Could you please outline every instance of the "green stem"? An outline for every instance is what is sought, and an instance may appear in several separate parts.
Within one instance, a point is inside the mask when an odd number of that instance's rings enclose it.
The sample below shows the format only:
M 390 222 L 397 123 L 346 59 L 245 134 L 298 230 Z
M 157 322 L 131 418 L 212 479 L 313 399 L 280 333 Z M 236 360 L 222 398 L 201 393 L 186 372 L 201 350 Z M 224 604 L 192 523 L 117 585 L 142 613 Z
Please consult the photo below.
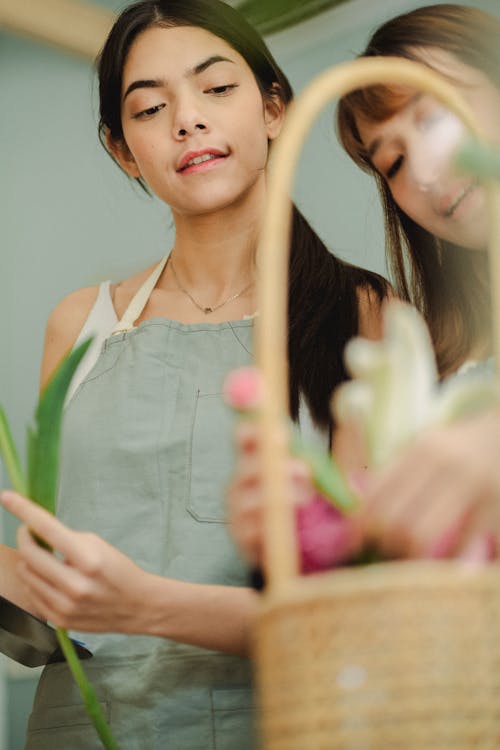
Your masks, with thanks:
M 73 645 L 65 629 L 57 628 L 56 632 L 58 640 L 66 660 L 79 689 L 86 709 L 106 750 L 118 750 L 118 747 L 105 720 L 98 702 L 92 688 L 87 679 Z M 13 488 L 21 494 L 27 495 L 27 488 L 18 456 L 4 411 L 0 408 L 0 454 L 3 458 Z M 45 543 L 37 539 L 43 546 L 48 547 Z
M 27 488 L 18 454 L 16 450 L 7 419 L 4 411 L 0 406 L 0 454 L 3 458 L 13 489 L 23 495 L 27 495 Z
M 56 633 L 62 650 L 75 681 L 79 689 L 87 712 L 92 721 L 97 732 L 106 750 L 118 750 L 118 746 L 115 741 L 107 724 L 94 692 L 87 679 L 80 661 L 76 653 L 73 645 L 65 629 L 57 628 Z

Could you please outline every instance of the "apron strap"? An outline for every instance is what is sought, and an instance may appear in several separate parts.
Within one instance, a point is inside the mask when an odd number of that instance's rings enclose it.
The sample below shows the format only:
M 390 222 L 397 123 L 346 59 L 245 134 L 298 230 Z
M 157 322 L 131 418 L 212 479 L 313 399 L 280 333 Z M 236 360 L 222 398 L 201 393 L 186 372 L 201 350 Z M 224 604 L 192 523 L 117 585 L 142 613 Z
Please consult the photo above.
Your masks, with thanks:
M 123 315 L 116 325 L 111 335 L 126 332 L 133 329 L 135 320 L 140 316 L 146 305 L 149 299 L 151 294 L 168 262 L 169 254 L 163 258 L 150 275 L 141 286 L 130 302 Z

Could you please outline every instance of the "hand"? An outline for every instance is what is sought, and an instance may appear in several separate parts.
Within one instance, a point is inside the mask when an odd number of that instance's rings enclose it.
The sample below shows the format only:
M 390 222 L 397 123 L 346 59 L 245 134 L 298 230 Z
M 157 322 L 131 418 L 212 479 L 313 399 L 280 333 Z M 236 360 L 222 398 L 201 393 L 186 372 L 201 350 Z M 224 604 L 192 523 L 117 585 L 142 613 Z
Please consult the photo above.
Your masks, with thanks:
M 491 559 L 496 556 L 500 527 L 500 412 L 492 412 L 448 427 L 436 428 L 423 434 L 390 465 L 378 471 L 359 487 L 365 499 L 364 519 L 367 535 L 386 557 L 425 557 L 438 558 L 461 557 L 469 559 Z
M 17 566 L 18 575 L 38 613 L 56 626 L 92 632 L 118 632 L 131 633 L 144 632 L 138 619 L 144 608 L 145 597 L 144 588 L 148 574 L 115 548 L 93 533 L 79 532 L 70 529 L 46 511 L 29 500 L 11 492 L 5 492 L 1 499 L 5 508 L 25 523 L 18 529 L 18 544 L 20 559 Z M 36 543 L 31 534 L 35 534 L 59 554 L 59 558 Z
M 359 520 L 355 515 L 343 516 L 317 492 L 312 483 L 309 468 L 302 460 L 289 458 L 287 466 L 287 474 L 289 489 L 288 497 L 294 506 L 301 569 L 303 573 L 311 573 L 335 567 L 359 554 L 363 542 Z M 262 467 L 259 453 L 260 447 L 260 429 L 254 422 L 245 422 L 238 426 L 236 437 L 238 452 L 237 470 L 229 491 L 229 513 L 235 539 L 241 550 L 251 565 L 265 568 L 263 500 L 262 489 Z
M 229 517 L 232 524 L 232 533 L 241 551 L 250 564 L 254 566 L 265 566 L 264 553 L 264 527 L 263 510 L 262 467 L 260 456 L 260 432 L 258 424 L 251 421 L 244 421 L 238 425 L 236 433 L 237 461 L 236 471 L 228 492 Z M 296 503 L 305 503 L 314 492 L 308 468 L 304 462 L 290 458 L 287 466 L 290 489 L 290 501 Z

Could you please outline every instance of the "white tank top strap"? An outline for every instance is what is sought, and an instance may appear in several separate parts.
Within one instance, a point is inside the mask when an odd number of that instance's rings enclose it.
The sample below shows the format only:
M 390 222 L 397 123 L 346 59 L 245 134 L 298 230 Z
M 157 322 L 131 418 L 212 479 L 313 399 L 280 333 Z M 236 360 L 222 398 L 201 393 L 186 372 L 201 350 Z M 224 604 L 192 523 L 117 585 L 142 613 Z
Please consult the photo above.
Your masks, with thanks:
M 169 255 L 166 255 L 160 262 L 138 290 L 130 302 L 121 319 L 116 325 L 112 332 L 112 335 L 129 331 L 134 328 L 134 323 L 143 311 L 148 301 L 151 294 L 168 262 Z
M 118 321 L 111 297 L 110 288 L 111 284 L 109 280 L 101 283 L 99 287 L 97 297 L 81 330 L 75 343 L 74 348 L 88 338 L 93 337 L 92 343 L 80 363 L 73 377 L 67 394 L 66 403 L 68 403 L 75 391 L 96 363 L 104 341 L 110 334 Z
M 98 294 L 90 312 L 80 332 L 77 340 L 74 346 L 76 346 L 90 336 L 102 335 L 104 337 L 108 336 L 110 332 L 117 323 L 117 316 L 112 302 L 110 290 L 111 280 L 103 281 L 99 286 Z

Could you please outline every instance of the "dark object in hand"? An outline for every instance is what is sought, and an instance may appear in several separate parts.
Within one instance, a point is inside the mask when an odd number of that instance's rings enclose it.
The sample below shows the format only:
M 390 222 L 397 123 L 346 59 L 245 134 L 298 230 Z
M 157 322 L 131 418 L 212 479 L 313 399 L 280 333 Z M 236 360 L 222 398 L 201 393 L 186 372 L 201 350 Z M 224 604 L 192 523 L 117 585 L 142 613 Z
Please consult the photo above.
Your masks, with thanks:
M 64 656 L 60 648 L 55 629 L 3 597 L 0 596 L 0 651 L 10 658 L 28 667 L 35 667 L 50 663 L 64 661 Z M 87 659 L 92 657 L 92 653 L 81 643 L 73 641 L 79 659 Z

